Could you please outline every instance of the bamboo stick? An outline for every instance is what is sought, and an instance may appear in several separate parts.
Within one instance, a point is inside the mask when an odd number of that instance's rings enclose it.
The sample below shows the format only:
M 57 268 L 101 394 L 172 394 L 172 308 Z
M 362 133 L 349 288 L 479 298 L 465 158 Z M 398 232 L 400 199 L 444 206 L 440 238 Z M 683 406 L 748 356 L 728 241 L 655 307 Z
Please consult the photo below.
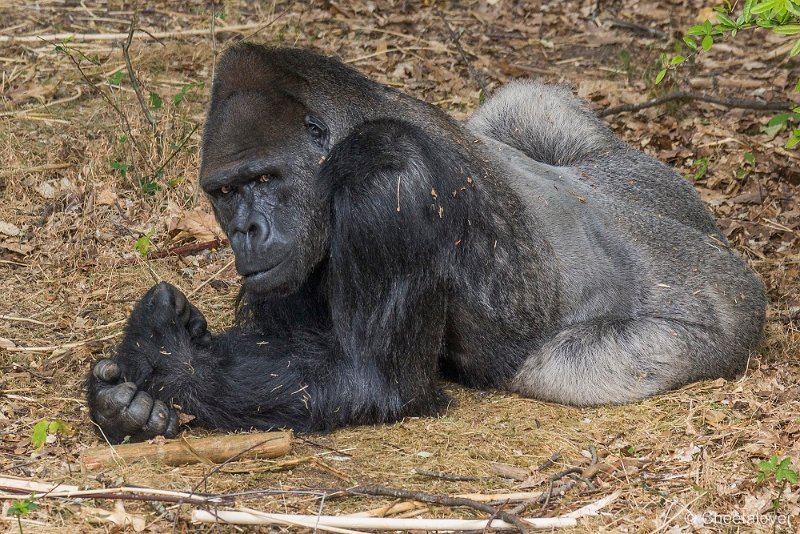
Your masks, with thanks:
M 182 465 L 209 461 L 213 463 L 221 463 L 237 456 L 241 458 L 272 458 L 284 455 L 289 451 L 291 444 L 291 432 L 268 432 L 266 433 L 234 434 L 217 435 L 205 438 L 171 440 L 162 442 L 148 442 L 96 447 L 85 450 L 81 455 L 81 463 L 86 470 L 90 471 L 118 463 L 139 460 L 147 460 L 170 465 Z

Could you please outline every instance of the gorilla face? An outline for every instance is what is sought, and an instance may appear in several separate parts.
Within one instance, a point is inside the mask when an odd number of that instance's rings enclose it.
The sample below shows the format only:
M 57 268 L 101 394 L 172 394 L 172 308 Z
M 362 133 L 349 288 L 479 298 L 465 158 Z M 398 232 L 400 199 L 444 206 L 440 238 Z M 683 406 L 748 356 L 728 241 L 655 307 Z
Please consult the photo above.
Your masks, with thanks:
M 201 185 L 211 200 L 216 216 L 234 251 L 237 271 L 244 277 L 245 289 L 256 293 L 282 295 L 295 291 L 327 252 L 330 221 L 329 195 L 318 179 L 318 172 L 329 146 L 329 133 L 325 122 L 294 96 L 280 89 L 265 90 L 229 94 L 222 102 L 213 101 L 206 126 L 204 148 L 200 175 Z

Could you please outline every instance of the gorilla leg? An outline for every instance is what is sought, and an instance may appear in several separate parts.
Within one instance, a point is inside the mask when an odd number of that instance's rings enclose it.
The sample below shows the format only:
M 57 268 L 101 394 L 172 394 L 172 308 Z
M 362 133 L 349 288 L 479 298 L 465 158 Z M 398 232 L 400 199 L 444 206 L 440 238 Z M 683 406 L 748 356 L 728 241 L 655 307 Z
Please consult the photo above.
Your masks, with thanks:
M 713 366 L 706 370 L 698 367 L 698 362 L 726 359 L 726 355 L 708 354 L 726 346 L 719 330 L 705 325 L 691 324 L 678 320 L 650 317 L 648 318 L 614 319 L 602 318 L 574 325 L 561 331 L 526 360 L 513 380 L 511 389 L 531 398 L 579 406 L 626 403 L 674 389 L 695 380 L 720 376 L 720 368 Z M 744 369 L 731 369 L 731 376 Z

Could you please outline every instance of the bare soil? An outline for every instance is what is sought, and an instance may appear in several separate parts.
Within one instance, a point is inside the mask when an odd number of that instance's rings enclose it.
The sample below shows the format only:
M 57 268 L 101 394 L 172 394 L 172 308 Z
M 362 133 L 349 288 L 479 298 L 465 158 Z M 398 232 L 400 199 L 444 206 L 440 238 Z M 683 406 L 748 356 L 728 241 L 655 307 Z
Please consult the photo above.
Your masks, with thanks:
M 674 37 L 711 14 L 699 0 L 631 0 L 536 2 L 496 0 L 443 3 L 380 0 L 344 2 L 226 2 L 211 8 L 207 2 L 146 2 L 146 10 L 129 2 L 9 1 L 0 4 L 0 280 L 3 296 L 0 306 L 0 475 L 98 488 L 130 484 L 166 489 L 220 492 L 267 489 L 300 490 L 372 484 L 443 494 L 549 490 L 549 477 L 571 467 L 582 467 L 584 477 L 563 476 L 555 485 L 575 481 L 562 493 L 529 508 L 523 516 L 559 516 L 619 490 L 622 494 L 596 518 L 582 519 L 572 532 L 793 532 L 800 523 L 798 485 L 758 479 L 758 462 L 788 457 L 800 471 L 800 152 L 782 149 L 786 132 L 765 133 L 763 128 L 774 114 L 694 102 L 666 105 L 605 119 L 625 141 L 673 165 L 694 183 L 736 248 L 764 278 L 771 299 L 765 343 L 741 380 L 704 382 L 633 405 L 583 409 L 540 403 L 501 392 L 472 391 L 446 384 L 456 402 L 440 418 L 411 418 L 392 425 L 346 429 L 300 440 L 286 459 L 235 461 L 209 476 L 210 466 L 121 465 L 96 473 L 81 473 L 79 452 L 100 442 L 88 418 L 81 384 L 92 361 L 111 354 L 133 303 L 158 279 L 182 287 L 218 330 L 230 323 L 238 282 L 229 248 L 221 247 L 179 257 L 144 260 L 135 245 L 157 252 L 220 236 L 197 184 L 198 147 L 216 53 L 236 39 L 312 47 L 338 56 L 378 80 L 433 103 L 464 119 L 479 103 L 481 82 L 490 90 L 513 78 L 534 77 L 569 84 L 597 110 L 645 99 L 677 88 L 728 97 L 800 101 L 792 89 L 800 76 L 799 60 L 788 58 L 785 38 L 756 30 L 719 43 L 656 87 L 653 82 L 662 53 L 674 53 Z M 40 508 L 17 519 L 8 515 L 13 500 L 0 498 L 0 530 L 33 532 L 133 530 L 98 523 L 96 508 L 114 510 L 112 501 L 39 499 Z M 388 498 L 330 497 L 290 493 L 240 499 L 243 505 L 264 511 L 340 514 L 368 510 L 394 501 Z M 147 531 L 235 531 L 232 526 L 190 524 L 190 507 L 126 501 L 127 512 L 145 519 Z M 116 86 L 115 72 L 127 70 L 122 47 L 135 14 L 138 28 L 130 46 L 130 61 L 156 125 L 151 128 L 126 72 Z M 64 420 L 73 430 L 36 449 L 30 441 L 34 425 L 42 420 Z M 480 517 L 476 510 L 419 504 L 426 517 Z M 475 478 L 464 482 L 418 473 L 419 469 Z M 755 523 L 752 518 L 780 517 L 792 524 Z M 717 513 L 746 519 L 732 525 Z M 537 469 L 558 450 L 554 465 Z M 151 93 L 159 95 L 161 107 L 152 106 Z M 206 435 L 194 427 L 185 435 Z

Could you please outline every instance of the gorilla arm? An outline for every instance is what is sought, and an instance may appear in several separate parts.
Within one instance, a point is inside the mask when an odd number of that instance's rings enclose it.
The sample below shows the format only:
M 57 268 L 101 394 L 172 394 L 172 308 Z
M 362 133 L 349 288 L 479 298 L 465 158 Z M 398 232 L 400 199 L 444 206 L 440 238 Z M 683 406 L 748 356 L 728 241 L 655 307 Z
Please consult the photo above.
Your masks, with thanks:
M 447 399 L 435 385 L 438 363 L 443 350 L 446 298 L 441 278 L 432 267 L 433 242 L 454 242 L 449 238 L 437 241 L 422 190 L 430 200 L 429 161 L 413 162 L 419 147 L 402 148 L 408 139 L 407 124 L 374 124 L 360 130 L 333 152 L 322 173 L 332 186 L 334 220 L 325 283 L 312 281 L 328 317 L 287 323 L 274 317 L 309 316 L 296 295 L 259 304 L 260 295 L 244 293 L 254 318 L 212 339 L 200 312 L 174 287 L 163 283 L 151 289 L 135 308 L 115 358 L 98 362 L 89 379 L 89 401 L 92 417 L 111 442 L 146 439 L 162 434 L 173 437 L 178 431 L 174 403 L 203 426 L 222 429 L 289 427 L 301 431 L 326 430 L 349 424 L 366 424 L 393 421 L 408 415 L 430 415 L 441 409 Z

